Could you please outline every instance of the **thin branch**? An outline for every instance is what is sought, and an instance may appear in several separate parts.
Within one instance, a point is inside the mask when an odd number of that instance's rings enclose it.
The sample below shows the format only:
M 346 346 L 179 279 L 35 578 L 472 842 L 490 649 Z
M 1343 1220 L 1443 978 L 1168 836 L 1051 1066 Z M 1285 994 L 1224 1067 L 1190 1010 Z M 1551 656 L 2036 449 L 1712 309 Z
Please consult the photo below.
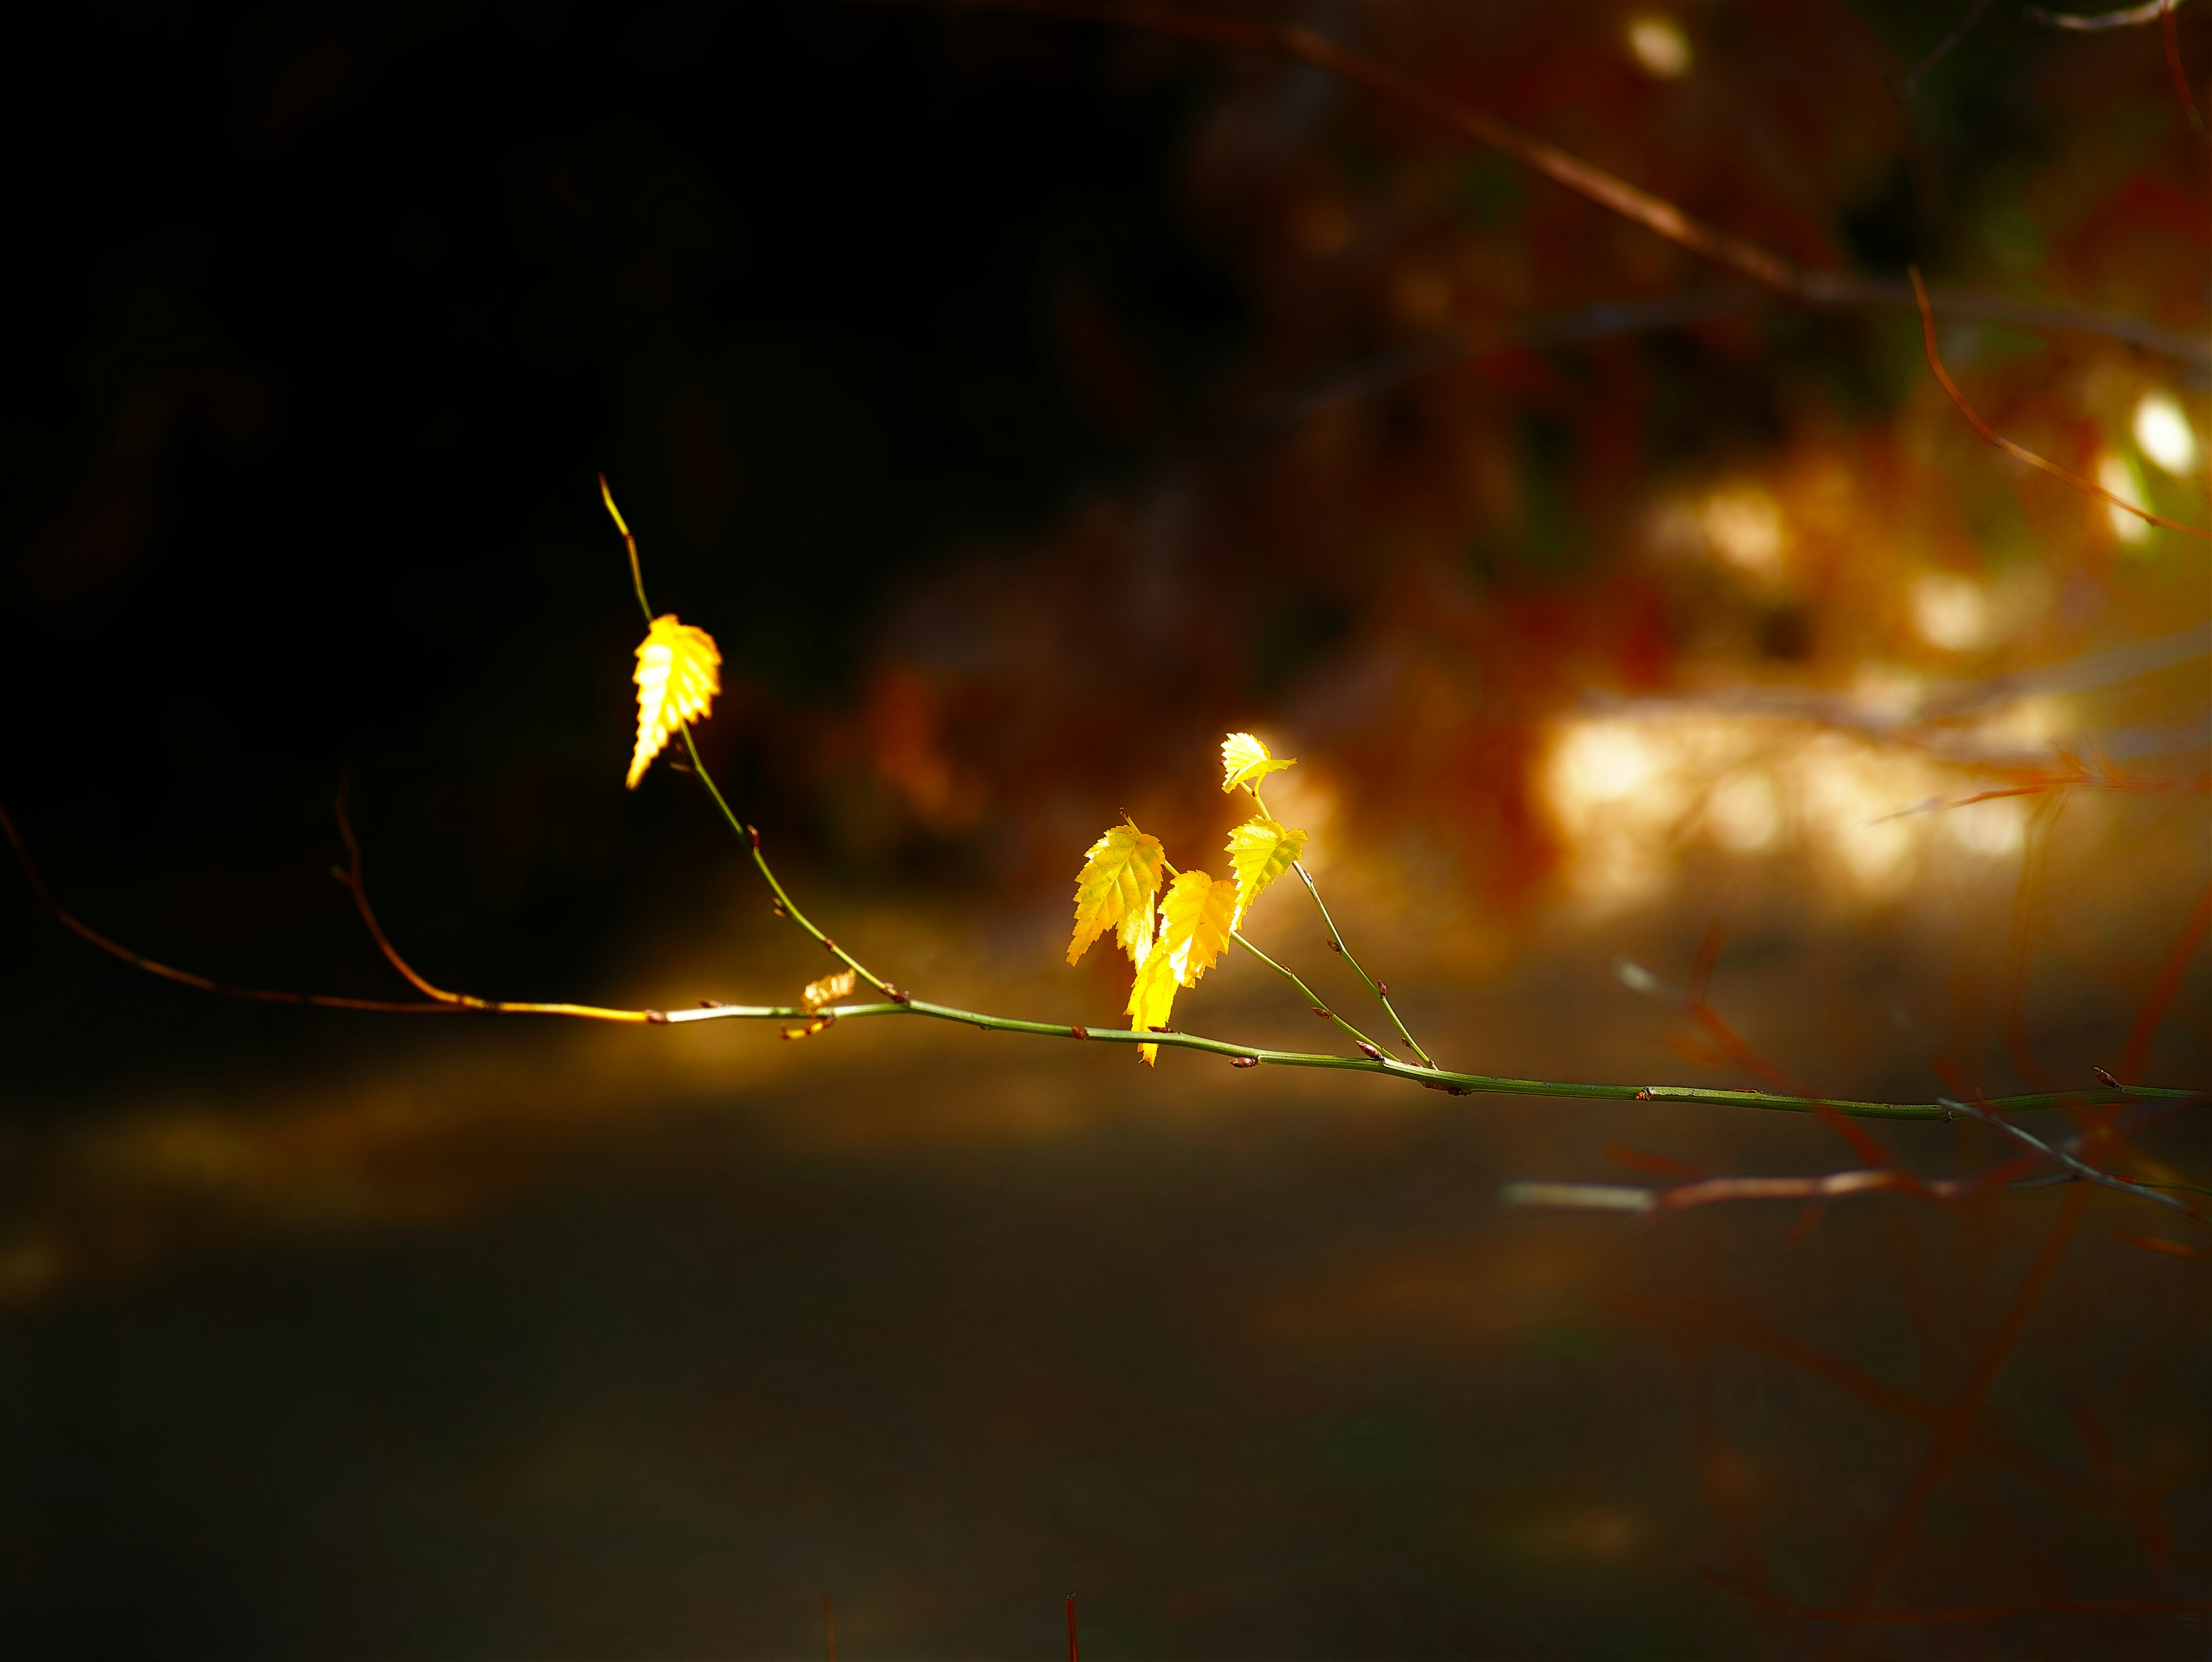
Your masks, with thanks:
M 1945 1107 L 1998 1129 L 2045 1158 L 2063 1166 L 2075 1178 L 2175 1210 L 2198 1221 L 2210 1221 L 2185 1202 L 2155 1187 L 2119 1177 L 2088 1164 L 2064 1148 L 2051 1145 L 1999 1116 L 1965 1101 L 1942 1098 Z
M 635 593 L 646 621 L 649 627 L 654 619 L 643 583 L 641 563 L 635 538 L 612 498 L 605 475 L 602 472 L 597 476 L 605 508 L 625 542 Z
M 2180 56 L 2177 18 L 2179 0 L 2167 0 L 2161 15 L 2162 47 L 2177 99 L 2193 131 L 2202 138 L 2212 139 L 2196 101 Z
M 1976 0 L 1961 20 L 1948 32 L 1910 72 L 1892 84 L 1892 88 L 1900 101 L 1909 100 L 1921 81 L 1950 52 L 1987 9 L 1992 0 Z
M 1403 1040 L 1424 1066 L 1432 1068 L 1437 1065 L 1415 1039 L 1389 998 L 1387 985 L 1369 976 L 1350 951 L 1303 861 L 1293 860 L 1292 866 L 1329 931 L 1334 951 L 1342 957 L 1389 1016 Z M 1256 782 L 1247 781 L 1243 786 L 1262 817 L 1272 819 Z M 1353 1033 L 1364 1046 L 1373 1044 L 1331 1012 L 1331 1017 Z M 1323 1008 L 1317 1000 L 1314 1001 L 1317 1014 Z
M 1204 15 L 1155 4 L 1118 4 L 1102 0 L 950 0 L 946 9 L 996 10 L 1086 21 L 1237 50 L 1259 52 L 1300 61 L 1359 85 L 1388 103 L 1497 151 L 1600 206 L 1775 294 L 1813 304 L 1877 307 L 1912 303 L 1905 284 L 1827 268 L 1807 269 L 1752 241 L 1705 224 L 1677 206 L 1484 112 L 1456 102 L 1374 60 L 1344 48 L 1302 27 Z M 2120 338 L 2191 363 L 2212 366 L 2212 350 L 2200 339 L 2134 320 L 1966 291 L 1942 291 L 1936 302 L 1942 308 L 2050 329 L 2084 332 Z M 877 0 L 881 3 L 930 3 L 930 0 Z
M 1393 1059 L 1281 1050 L 1178 1032 L 1138 1032 L 1006 1018 L 900 995 L 881 1002 L 841 1005 L 817 1012 L 799 1004 L 744 1006 L 708 1001 L 693 1009 L 623 1009 L 574 1004 L 499 1001 L 453 993 L 450 1001 L 406 1003 L 233 986 L 151 960 L 93 930 L 59 905 L 42 880 L 12 820 L 0 807 L 0 828 L 14 849 L 33 893 L 58 922 L 105 953 L 145 971 L 217 995 L 279 1003 L 407 1014 L 544 1015 L 627 1023 L 676 1026 L 720 1020 L 805 1021 L 825 1014 L 844 1020 L 915 1015 L 990 1031 L 1089 1042 L 1152 1044 L 1224 1056 L 1240 1066 L 1265 1064 L 1356 1072 L 1395 1079 L 1455 1095 L 1481 1094 L 1576 1100 L 1639 1100 L 1805 1113 L 1826 1109 L 1857 1117 L 1933 1121 L 1950 1117 L 1942 1104 L 1861 1101 L 1684 1086 L 1641 1086 L 1524 1079 L 1425 1068 Z M 2203 1093 L 2164 1087 L 2108 1086 L 2092 1090 L 2050 1092 L 1991 1099 L 1990 1105 L 2009 1113 L 2139 1100 L 2198 1101 Z
M 1895 1610 L 1825 1609 L 1798 1604 L 1770 1595 L 1722 1572 L 1707 1568 L 1699 1573 L 1714 1585 L 1746 1599 L 1798 1620 L 1833 1623 L 1877 1623 L 1940 1624 L 1994 1622 L 2033 1615 L 2174 1615 L 2212 1610 L 2212 1599 L 2058 1599 L 2014 1604 Z
M 1974 410 L 1943 367 L 1937 348 L 1933 318 L 1923 284 L 1916 266 L 1910 271 L 1922 319 L 1924 347 L 1930 368 L 1945 392 L 1977 433 L 1986 441 L 2019 460 L 2151 524 L 2206 541 L 2212 541 L 2212 532 L 2154 513 L 2001 435 Z
M 254 988 L 221 982 L 155 960 L 123 946 L 86 924 L 59 904 L 45 883 L 9 814 L 0 806 L 0 829 L 14 850 L 32 892 L 59 923 L 100 950 L 147 973 L 218 996 L 252 1001 L 403 1014 L 548 1014 L 626 1023 L 657 1023 L 666 1020 L 660 1011 L 618 1009 L 563 1003 L 526 1003 L 483 1000 L 436 989 L 405 965 L 378 929 L 358 882 L 358 861 L 351 872 L 337 874 L 347 883 L 385 956 L 417 988 L 430 994 L 435 1001 L 420 1003 L 365 999 L 334 995 Z M 351 834 L 344 821 L 341 798 L 339 822 L 350 847 Z
M 1899 1389 L 1856 1363 L 1784 1333 L 1756 1318 L 1713 1303 L 1616 1293 L 1601 1296 L 1600 1308 L 1613 1320 L 1651 1324 L 1672 1336 L 1690 1336 L 1739 1345 L 1809 1373 L 1880 1414 L 1932 1428 L 1940 1425 L 1948 1408 L 1943 1402 Z M 2119 1495 L 2100 1491 L 1985 1418 L 1970 1431 L 1966 1447 L 1978 1457 L 2008 1469 L 2092 1513 L 2112 1516 L 2123 1504 Z
M 1344 941 L 1313 880 L 1301 861 L 1293 861 L 1293 868 L 1312 898 L 1331 934 L 1335 949 L 1388 1014 L 1405 1042 L 1422 1064 L 1432 1068 L 1437 1065 L 1413 1036 L 1390 1000 L 1387 986 L 1370 976 L 1361 966 Z
M 2089 33 L 2138 26 L 2154 21 L 2163 12 L 2171 12 L 2178 4 L 2179 0 L 2145 0 L 2144 3 L 2096 14 L 2059 13 L 2031 5 L 2023 9 L 2023 16 L 2031 22 L 2068 32 Z
M 1802 272 L 1792 262 L 1751 241 L 1706 224 L 1667 201 L 1481 110 L 1461 104 L 1365 56 L 1351 52 L 1304 27 L 1199 14 L 1161 5 L 1105 3 L 1099 0 L 957 0 L 958 6 L 1088 21 L 1239 50 L 1256 51 L 1299 60 L 1364 87 L 1384 100 L 1492 149 L 1626 219 L 1776 292 L 1795 295 L 1802 291 Z

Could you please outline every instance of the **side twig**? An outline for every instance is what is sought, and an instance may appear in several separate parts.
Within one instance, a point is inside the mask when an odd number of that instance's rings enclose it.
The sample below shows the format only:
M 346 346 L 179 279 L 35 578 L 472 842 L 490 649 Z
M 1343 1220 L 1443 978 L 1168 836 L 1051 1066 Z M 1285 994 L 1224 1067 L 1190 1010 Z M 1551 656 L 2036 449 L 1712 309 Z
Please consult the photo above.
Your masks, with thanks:
M 1924 285 L 1916 266 L 1910 273 L 1921 315 L 1926 356 L 1936 380 L 1967 422 L 1984 441 L 2021 461 L 2150 524 L 2205 541 L 2212 541 L 2212 532 L 2152 512 L 2009 440 L 1996 431 L 1969 403 L 1945 368 L 1938 351 L 1932 314 Z

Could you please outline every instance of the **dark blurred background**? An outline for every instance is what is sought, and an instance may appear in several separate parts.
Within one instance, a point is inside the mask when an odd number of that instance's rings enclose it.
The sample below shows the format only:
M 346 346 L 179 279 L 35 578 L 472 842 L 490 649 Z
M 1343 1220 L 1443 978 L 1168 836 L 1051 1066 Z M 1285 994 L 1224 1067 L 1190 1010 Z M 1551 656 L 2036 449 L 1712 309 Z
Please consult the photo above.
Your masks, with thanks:
M 1304 760 L 1279 798 L 1316 832 L 1316 868 L 1447 1064 L 1566 1077 L 1756 1083 L 1610 967 L 1625 953 L 1680 983 L 1710 924 L 1732 1019 L 1784 1068 L 1838 1093 L 2069 1085 L 2127 1054 L 2174 1086 L 2212 1072 L 2204 970 L 2174 934 L 2208 879 L 2204 650 L 2126 654 L 2205 623 L 2203 553 L 2001 463 L 1931 387 L 1910 311 L 1788 306 L 1308 66 L 1082 22 L 921 6 L 34 6 L 16 24 L 0 563 L 0 794 L 64 904 L 141 952 L 238 983 L 397 996 L 329 870 L 342 772 L 386 925 L 440 984 L 516 999 L 787 998 L 821 964 L 777 925 L 696 782 L 664 766 L 624 793 L 638 618 L 597 473 L 638 532 L 654 606 L 713 631 L 726 661 L 703 753 L 818 917 L 898 982 L 1006 1014 L 1117 1022 L 1113 967 L 1060 968 L 1067 887 L 1085 843 L 1126 807 L 1194 865 L 1231 821 L 1210 770 L 1222 731 L 1251 727 Z M 811 1655 L 826 1588 L 852 1655 L 1046 1652 L 1073 1585 L 1094 1655 L 1800 1656 L 1827 1635 L 1711 1585 L 1708 1568 L 1804 1606 L 1844 1603 L 1927 1448 L 1925 1404 L 1955 1396 L 2059 1202 L 2049 1190 L 1947 1212 L 1891 1196 L 1838 1208 L 1801 1242 L 1794 1209 L 1717 1208 L 1652 1225 L 1500 1208 L 1503 1179 L 1614 1177 L 1620 1138 L 1711 1170 L 1820 1171 L 1856 1158 L 1820 1125 L 1385 1091 L 890 1026 L 781 1047 L 766 1030 L 616 1034 L 308 1013 L 213 1001 L 98 956 L 0 884 L 2 1635 L 25 1655 Z M 1212 9 L 1302 22 L 1807 264 L 2133 320 L 2136 338 L 1948 314 L 1946 356 L 2006 431 L 2169 514 L 2203 523 L 2208 338 L 2207 172 L 2153 27 L 2068 34 L 1994 6 L 1907 82 L 1968 8 L 1800 0 L 1527 6 L 1304 2 Z M 2000 1381 L 1998 1455 L 1961 1458 L 1877 1602 L 1898 1608 L 2212 1597 L 2203 1229 L 2105 1196 Z M 2198 1655 L 2203 1629 L 2173 1613 L 1865 1629 L 1852 1654 Z M 1189 1026 L 1309 1045 L 1316 1031 L 1237 960 L 1178 1008 Z M 1886 1132 L 1904 1160 L 1947 1172 L 1996 1157 L 1972 1127 Z M 2179 1181 L 2206 1155 L 2187 1114 L 2139 1151 Z M 2212 24 L 2185 7 L 2176 46 L 2203 98 Z M 1996 788 L 2024 794 L 1945 814 L 1885 815 Z M 1285 894 L 1267 926 L 1321 961 Z M 1814 1344 L 1890 1385 L 1853 1392 Z

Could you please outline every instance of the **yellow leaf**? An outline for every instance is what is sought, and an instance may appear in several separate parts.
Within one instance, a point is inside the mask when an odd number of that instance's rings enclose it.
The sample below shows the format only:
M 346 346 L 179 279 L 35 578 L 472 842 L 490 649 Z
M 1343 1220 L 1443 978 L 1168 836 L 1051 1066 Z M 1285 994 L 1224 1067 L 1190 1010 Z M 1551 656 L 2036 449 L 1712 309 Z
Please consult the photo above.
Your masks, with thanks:
M 1239 785 L 1251 783 L 1270 773 L 1296 765 L 1297 758 L 1273 759 L 1263 741 L 1248 733 L 1233 733 L 1227 735 L 1221 747 L 1224 770 L 1224 792 L 1231 791 Z
M 718 694 L 720 654 L 710 636 L 702 629 L 680 624 L 673 613 L 653 619 L 647 637 L 636 650 L 637 664 L 634 676 L 638 690 L 638 727 L 626 783 L 633 789 L 679 726 L 706 717 L 713 697 Z
M 809 983 L 802 992 L 802 1002 L 810 1014 L 817 1013 L 824 1007 L 842 1001 L 853 992 L 856 983 L 855 972 L 849 969 L 823 977 Z
M 1308 837 L 1304 831 L 1285 828 L 1273 819 L 1256 816 L 1231 832 L 1226 847 L 1237 880 L 1237 897 L 1231 927 L 1237 928 L 1252 904 L 1272 882 L 1291 868 L 1301 855 Z
M 1166 857 L 1159 839 L 1141 832 L 1132 822 L 1110 828 L 1091 846 L 1077 880 L 1073 933 L 1066 962 L 1074 965 L 1099 935 L 1110 927 L 1133 964 L 1141 965 L 1152 947 L 1154 936 L 1154 904 Z
M 1138 970 L 1127 1008 L 1135 1032 L 1158 1029 L 1166 1025 L 1177 986 L 1194 987 L 1206 971 L 1214 965 L 1229 945 L 1234 895 L 1231 885 L 1217 881 L 1202 870 L 1178 874 L 1161 905 L 1160 934 Z M 1149 1066 L 1156 1062 L 1157 1045 L 1140 1045 L 1139 1057 Z

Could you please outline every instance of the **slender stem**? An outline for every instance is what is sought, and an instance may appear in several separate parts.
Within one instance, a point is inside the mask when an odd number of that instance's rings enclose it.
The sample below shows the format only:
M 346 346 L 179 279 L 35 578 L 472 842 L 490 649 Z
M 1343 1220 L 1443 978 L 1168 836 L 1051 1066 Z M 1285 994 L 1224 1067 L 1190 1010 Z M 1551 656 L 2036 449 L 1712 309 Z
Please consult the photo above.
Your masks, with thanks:
M 1403 1039 L 1424 1066 L 1433 1068 L 1437 1065 L 1414 1038 L 1379 983 L 1366 973 L 1352 953 L 1318 892 L 1317 887 L 1300 861 L 1293 861 L 1293 868 L 1322 916 L 1338 951 L 1389 1015 Z M 1273 819 L 1256 782 L 1248 782 L 1245 786 L 1262 818 Z M 1351 1032 L 1350 1024 L 1345 1023 L 1331 1015 Z
M 1339 1014 L 1309 987 L 1298 975 L 1258 947 L 1239 931 L 1231 931 L 1232 938 L 1255 956 L 1289 980 L 1297 989 L 1315 1013 L 1323 1014 L 1361 1045 L 1370 1047 L 1387 1059 L 1395 1061 L 1386 1050 Z
M 1340 956 L 1365 985 L 1390 1017 L 1405 1042 L 1424 1065 L 1434 1068 L 1437 1065 L 1419 1044 L 1396 1011 L 1385 989 L 1364 970 L 1343 939 L 1314 882 L 1301 861 L 1293 861 L 1293 868 L 1307 889 L 1330 932 Z
M 732 829 L 749 843 L 755 865 L 773 892 L 784 914 L 868 983 L 893 998 L 902 997 L 898 989 L 875 975 L 805 917 L 781 886 L 762 854 L 757 831 L 737 816 L 705 765 L 687 723 L 677 724 L 692 768 Z M 635 537 L 613 499 L 604 472 L 598 477 L 605 508 L 625 543 L 635 594 L 649 626 L 654 617 L 646 592 Z
M 1809 1113 L 1826 1108 L 1858 1117 L 1941 1122 L 1954 1118 L 1955 1111 L 1941 1102 L 1901 1103 L 1815 1098 L 1755 1091 L 1669 1086 L 1639 1086 L 1519 1079 L 1421 1068 L 1399 1060 L 1279 1050 L 1179 1032 L 1098 1028 L 1006 1018 L 912 998 L 903 1001 L 837 1005 L 820 1012 L 846 1020 L 908 1015 L 948 1021 L 986 1031 L 1112 1044 L 1152 1044 L 1280 1066 L 1354 1071 L 1401 1080 L 1456 1094 L 1486 1094 L 1588 1100 L 1647 1100 Z M 1990 1099 L 1988 1106 L 2013 1112 L 2140 1099 L 2205 1100 L 2207 1093 L 2168 1087 L 2122 1087 Z M 792 1021 L 813 1014 L 800 1006 L 715 1006 L 667 1013 L 671 1026 L 725 1020 Z
M 1335 1011 L 1291 970 L 1258 947 L 1239 931 L 1231 929 L 1231 938 L 1261 960 L 1293 983 L 1313 1012 L 1332 1021 L 1360 1044 L 1387 1058 L 1389 1053 Z M 1173 863 L 1164 860 L 1162 864 L 1171 877 L 1182 875 Z M 1259 794 L 1255 789 L 1252 793 L 1257 801 Z M 1260 810 L 1265 813 L 1263 802 Z
M 2143 1184 L 2089 1165 L 2065 1148 L 2056 1148 L 2023 1129 L 2010 1123 L 1998 1114 L 1963 1101 L 1943 1098 L 1942 1105 L 1955 1113 L 1962 1114 L 1990 1125 L 2064 1167 L 2075 1178 L 2139 1196 L 2195 1218 L 2201 1215 L 2186 1203 L 2164 1193 L 2145 1192 L 2158 1186 Z
M 748 842 L 755 865 L 772 891 L 785 915 L 869 984 L 894 999 L 903 997 L 899 989 L 872 971 L 809 920 L 791 898 L 764 859 L 757 830 L 738 819 L 717 786 L 701 758 L 687 724 L 678 725 L 693 769 L 731 827 Z
M 605 473 L 598 476 L 605 508 L 625 542 L 635 596 L 648 625 L 653 622 L 653 616 L 642 581 L 641 563 L 634 536 L 614 502 Z

